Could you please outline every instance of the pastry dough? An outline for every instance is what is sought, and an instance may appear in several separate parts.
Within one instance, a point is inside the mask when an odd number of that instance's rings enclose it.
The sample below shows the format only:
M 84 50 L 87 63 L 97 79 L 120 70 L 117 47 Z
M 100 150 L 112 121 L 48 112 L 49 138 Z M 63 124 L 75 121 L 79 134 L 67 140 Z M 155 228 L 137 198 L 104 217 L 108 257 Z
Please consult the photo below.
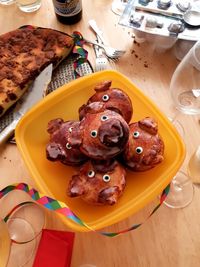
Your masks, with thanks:
M 24 93 L 32 82 L 47 65 L 53 62 L 54 68 L 66 57 L 68 56 L 72 49 L 74 44 L 73 38 L 67 34 L 52 29 L 40 28 L 31 26 L 27 26 L 4 34 L 0 36 L 0 117 L 4 114 L 8 108 L 12 106 Z

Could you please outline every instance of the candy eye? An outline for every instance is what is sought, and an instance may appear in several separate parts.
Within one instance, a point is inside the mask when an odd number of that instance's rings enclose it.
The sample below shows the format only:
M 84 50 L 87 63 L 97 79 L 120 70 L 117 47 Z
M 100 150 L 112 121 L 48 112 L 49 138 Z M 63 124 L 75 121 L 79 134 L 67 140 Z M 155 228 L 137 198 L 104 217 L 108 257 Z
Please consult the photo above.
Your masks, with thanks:
M 101 121 L 105 121 L 109 119 L 109 117 L 105 115 L 104 115 L 102 116 L 101 117 Z
M 96 130 L 92 130 L 91 133 L 90 133 L 93 138 L 97 137 L 97 131 Z
M 141 154 L 143 152 L 143 148 L 141 147 L 137 147 L 135 151 L 136 151 L 137 154 Z
M 70 144 L 68 143 L 67 142 L 66 147 L 67 149 L 71 149 L 72 148 Z
M 103 101 L 108 101 L 109 100 L 109 96 L 107 95 L 103 95 L 102 98 Z
M 109 182 L 110 180 L 110 176 L 107 174 L 106 173 L 103 177 L 103 181 L 105 182 Z
M 74 127 L 70 127 L 69 130 L 70 134 L 72 132 L 73 128 Z
M 138 131 L 134 131 L 136 132 L 133 132 L 133 136 L 134 138 L 138 138 L 140 134 Z
M 88 177 L 93 178 L 95 176 L 95 172 L 92 170 L 91 169 L 88 173 Z

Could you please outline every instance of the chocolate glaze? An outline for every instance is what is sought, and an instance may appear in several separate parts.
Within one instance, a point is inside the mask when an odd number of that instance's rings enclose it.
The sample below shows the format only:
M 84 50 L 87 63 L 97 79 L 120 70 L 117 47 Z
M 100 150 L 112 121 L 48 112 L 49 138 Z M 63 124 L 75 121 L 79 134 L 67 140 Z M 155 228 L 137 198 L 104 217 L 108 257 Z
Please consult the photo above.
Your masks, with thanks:
M 125 179 L 126 173 L 125 169 L 117 161 L 113 161 L 111 165 L 113 167 L 109 170 L 107 169 L 110 162 L 104 161 L 105 166 L 107 166 L 104 170 L 103 160 L 99 166 L 99 162 L 97 162 L 93 161 L 89 161 L 82 165 L 78 174 L 74 175 L 70 180 L 67 192 L 68 196 L 73 197 L 81 197 L 85 201 L 90 204 L 99 205 L 111 205 L 115 204 L 122 194 L 125 188 L 126 183 Z M 103 177 L 108 176 L 110 181 L 104 181 Z M 98 170 L 101 164 L 101 170 Z
M 127 141 L 129 136 L 129 129 L 128 125 L 121 115 L 115 112 L 108 110 L 103 111 L 105 112 L 95 113 L 87 113 L 85 117 L 81 120 L 80 124 L 80 128 L 82 139 L 82 143 L 80 149 L 84 154 L 91 158 L 96 159 L 101 159 L 103 160 L 111 158 L 122 152 Z M 96 137 L 91 136 L 92 131 L 96 131 L 97 135 Z M 101 121 L 104 117 L 108 118 L 105 121 Z
M 101 102 L 101 110 L 104 109 L 108 109 L 116 112 L 123 116 L 124 119 L 128 124 L 132 118 L 133 110 L 131 101 L 129 97 L 122 89 L 116 88 L 110 88 L 112 82 L 110 81 L 105 81 L 101 83 L 100 83 L 94 88 L 96 92 L 92 97 L 90 97 L 86 105 L 80 109 L 82 113 L 81 115 L 81 119 L 85 113 L 90 112 L 92 112 L 91 110 L 92 108 L 91 103 L 96 102 Z M 96 105 L 95 104 L 94 109 L 96 109 Z M 83 111 L 83 109 L 85 109 L 84 113 Z
M 163 158 L 164 150 L 164 145 L 163 141 L 161 137 L 158 133 L 158 129 L 157 122 L 152 118 L 147 117 L 137 122 L 133 123 L 129 126 L 130 130 L 129 140 L 126 145 L 125 149 L 122 154 L 125 165 L 134 171 L 145 171 L 150 169 L 154 167 L 158 164 L 163 161 L 164 157 Z M 134 133 L 140 133 L 134 137 Z
M 89 104 L 88 105 L 84 104 L 79 108 L 79 119 L 81 120 L 85 117 L 87 113 L 91 113 L 95 114 L 96 113 L 103 112 L 105 110 L 104 105 L 104 103 L 100 102 L 93 102 Z
M 87 156 L 86 156 L 80 151 L 78 147 L 79 147 L 81 142 L 81 138 L 79 130 L 79 122 L 77 121 L 70 121 L 64 122 L 63 119 L 58 118 L 58 119 L 51 120 L 48 124 L 47 130 L 50 135 L 50 140 L 46 147 L 46 156 L 48 160 L 53 161 L 59 161 L 64 164 L 69 165 L 79 165 L 86 161 L 87 160 Z

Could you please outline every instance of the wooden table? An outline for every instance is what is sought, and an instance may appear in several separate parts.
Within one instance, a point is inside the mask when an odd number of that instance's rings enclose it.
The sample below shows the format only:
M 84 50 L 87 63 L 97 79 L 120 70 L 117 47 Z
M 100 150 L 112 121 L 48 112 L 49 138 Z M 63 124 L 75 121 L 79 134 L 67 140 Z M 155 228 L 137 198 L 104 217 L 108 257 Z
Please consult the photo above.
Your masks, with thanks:
M 199 200 L 200 192 L 200 187 L 195 187 L 195 194 L 192 203 L 187 207 L 183 209 L 170 209 L 164 205 L 147 221 L 138 229 L 115 238 L 109 238 L 98 235 L 94 233 L 76 233 L 72 262 L 71 267 L 77 267 L 86 263 L 95 265 L 99 267 L 155 267 L 159 266 L 166 267 L 196 267 L 200 266 L 200 208 Z M 71 33 L 75 30 L 79 31 L 89 39 L 94 39 L 94 35 L 88 26 L 88 20 L 93 18 L 103 30 L 105 36 L 109 41 L 111 45 L 126 49 L 126 54 L 117 62 L 111 66 L 127 76 L 147 95 L 154 101 L 155 101 L 162 111 L 168 115 L 173 117 L 174 111 L 169 93 L 169 84 L 171 76 L 178 62 L 170 50 L 162 54 L 154 53 L 149 44 L 144 43 L 139 45 L 134 42 L 134 36 L 132 30 L 118 25 L 118 19 L 120 18 L 111 12 L 111 0 L 87 0 L 83 1 L 83 17 L 80 23 L 72 26 L 63 25 L 58 22 L 54 14 L 52 0 L 42 1 L 42 7 L 34 14 L 24 14 L 14 5 L 6 7 L 0 7 L 0 34 L 14 29 L 20 26 L 29 24 L 54 28 L 66 32 Z M 29 174 L 16 146 L 11 144 L 7 144 L 0 148 L 0 189 L 14 182 L 25 182 L 34 186 L 34 181 L 29 178 Z M 186 169 L 188 158 L 200 142 L 199 128 L 200 130 L 199 118 L 194 116 L 181 117 L 182 122 L 187 126 L 186 138 L 187 154 L 183 169 Z M 121 222 L 106 229 L 108 231 L 117 231 L 128 227 L 133 224 L 143 222 L 155 206 L 156 200 L 155 200 L 138 213 Z M 47 228 L 66 230 L 66 226 L 52 213 L 47 212 Z M 89 59 L 94 66 L 95 55 L 92 49 L 88 45 Z M 32 262 L 29 262 L 26 267 L 32 266 Z

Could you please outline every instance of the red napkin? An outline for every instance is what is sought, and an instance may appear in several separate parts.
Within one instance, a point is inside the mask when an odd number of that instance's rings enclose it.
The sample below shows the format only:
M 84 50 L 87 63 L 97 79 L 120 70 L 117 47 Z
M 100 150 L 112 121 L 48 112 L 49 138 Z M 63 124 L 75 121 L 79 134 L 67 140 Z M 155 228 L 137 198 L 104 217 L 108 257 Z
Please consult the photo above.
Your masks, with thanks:
M 42 229 L 42 234 L 38 248 L 34 262 L 33 267 L 70 267 L 73 247 L 74 238 L 75 234 L 73 232 L 57 231 L 58 230 Z

